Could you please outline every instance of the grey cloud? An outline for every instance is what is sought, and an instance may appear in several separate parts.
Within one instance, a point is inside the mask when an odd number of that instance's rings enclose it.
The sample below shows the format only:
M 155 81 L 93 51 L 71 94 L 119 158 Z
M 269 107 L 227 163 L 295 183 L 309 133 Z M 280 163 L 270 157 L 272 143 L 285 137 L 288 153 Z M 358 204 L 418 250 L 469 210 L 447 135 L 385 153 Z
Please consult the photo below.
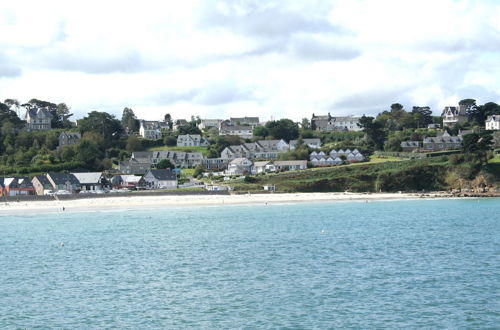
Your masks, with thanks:
M 20 67 L 12 61 L 9 57 L 4 54 L 0 52 L 0 78 L 4 77 L 9 78 L 16 77 L 20 76 L 22 72 L 21 67 Z
M 154 68 L 150 63 L 146 63 L 138 52 L 132 50 L 126 51 L 122 53 L 110 55 L 98 55 L 79 53 L 71 53 L 55 50 L 53 50 L 44 56 L 43 65 L 53 69 L 72 71 L 79 71 L 94 74 L 100 74 L 120 72 L 123 73 L 136 73 Z
M 360 50 L 350 46 L 339 43 L 338 44 L 333 41 L 318 40 L 309 36 L 301 36 L 293 38 L 289 46 L 289 51 L 296 57 L 308 60 L 347 60 L 355 58 L 361 54 Z
M 218 27 L 227 28 L 240 33 L 248 35 L 269 38 L 284 37 L 299 32 L 317 33 L 320 32 L 346 32 L 341 28 L 333 25 L 323 16 L 319 15 L 312 17 L 300 12 L 293 11 L 283 6 L 271 5 L 267 2 L 235 1 L 206 1 L 201 9 L 198 18 L 201 25 L 205 27 Z M 224 3 L 227 10 L 226 13 L 218 9 L 217 4 Z
M 233 83 L 229 82 L 225 82 L 223 83 L 219 83 L 203 88 L 198 95 L 194 98 L 194 102 L 204 105 L 219 105 L 249 100 L 254 99 L 252 91 L 248 89 L 242 88 Z
M 353 93 L 334 103 L 330 108 L 332 115 L 334 112 L 343 113 L 348 112 L 353 115 L 375 115 L 385 110 L 389 110 L 391 104 L 396 103 L 403 104 L 408 111 L 414 105 L 408 95 L 410 88 L 403 88 L 387 90 L 378 90 L 369 92 L 365 91 L 361 93 Z
M 190 89 L 192 90 L 180 91 L 166 91 L 155 96 L 154 99 L 155 103 L 162 105 L 169 105 L 174 104 L 178 102 L 185 101 L 190 101 L 201 93 L 199 89 Z

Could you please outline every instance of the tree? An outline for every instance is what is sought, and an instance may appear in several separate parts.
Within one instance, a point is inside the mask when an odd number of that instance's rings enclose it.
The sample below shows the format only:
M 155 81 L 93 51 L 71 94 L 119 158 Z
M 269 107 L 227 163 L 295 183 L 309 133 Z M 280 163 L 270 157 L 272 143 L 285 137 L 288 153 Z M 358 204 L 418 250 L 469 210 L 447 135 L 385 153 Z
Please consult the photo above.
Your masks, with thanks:
M 196 121 L 192 121 L 185 125 L 181 126 L 178 128 L 179 134 L 184 134 L 182 135 L 189 134 L 200 134 L 201 136 L 201 132 L 197 126 Z
M 100 149 L 98 144 L 94 141 L 84 138 L 83 137 L 76 146 L 76 158 L 80 161 L 85 162 L 87 166 L 92 167 L 94 166 L 97 159 L 102 158 L 102 152 Z
M 127 134 L 131 134 L 133 132 L 137 132 L 139 129 L 140 124 L 135 115 L 132 109 L 125 107 L 123 111 L 121 120 L 121 124 L 124 130 Z
M 384 150 L 386 151 L 390 151 L 397 152 L 402 151 L 401 142 L 403 141 L 397 136 L 390 136 L 386 141 L 384 145 Z
M 21 128 L 24 124 L 25 122 L 20 119 L 17 115 L 15 111 L 11 110 L 11 109 L 8 105 L 1 102 L 0 103 L 0 126 L 4 124 L 5 122 L 9 122 L 11 123 L 13 127 Z
M 58 103 L 55 113 L 51 113 L 52 117 L 52 121 L 51 121 L 53 129 L 54 128 L 70 128 L 73 126 L 70 120 L 68 119 L 74 114 L 70 113 L 70 108 L 64 103 L 60 103 L 59 105 Z
M 140 139 L 139 140 L 136 136 L 132 135 L 127 138 L 127 141 L 125 149 L 129 152 L 140 151 L 144 150 L 144 148 Z
M 412 113 L 413 119 L 416 124 L 417 128 L 422 127 L 426 127 L 433 122 L 432 113 L 432 112 L 428 106 L 422 107 L 418 106 L 414 106 L 412 110 Z
M 363 130 L 365 134 L 366 140 L 369 146 L 377 150 L 382 150 L 384 143 L 385 137 L 385 133 L 383 130 L 382 123 L 375 121 L 373 117 L 368 117 L 364 115 L 360 118 L 358 126 L 359 125 Z
M 307 130 L 311 129 L 311 124 L 308 118 L 302 118 L 301 125 L 301 129 L 303 130 Z
M 87 114 L 89 115 L 78 121 L 78 127 L 81 133 L 89 132 L 93 132 L 101 134 L 106 140 L 118 139 L 123 131 L 120 121 L 113 116 L 105 112 L 93 111 Z
M 276 139 L 282 139 L 288 142 L 289 141 L 295 139 L 299 136 L 299 129 L 298 124 L 289 119 L 281 119 L 277 121 L 271 121 L 267 122 L 265 126 L 269 132 L 269 135 Z
M 493 102 L 489 102 L 482 105 L 478 106 L 477 105 L 476 110 L 473 114 L 473 120 L 477 122 L 479 125 L 483 125 L 489 115 L 500 115 L 500 106 L 497 104 Z
M 465 106 L 465 111 L 468 117 L 469 122 L 470 121 L 476 121 L 479 119 L 479 115 L 478 110 L 475 99 L 464 99 L 460 101 L 459 102 L 459 106 Z
M 168 113 L 164 115 L 164 120 L 168 125 L 169 129 L 172 129 L 173 125 L 173 123 L 171 115 Z
M 487 153 L 491 148 L 493 144 L 493 138 L 491 133 L 486 132 L 481 134 L 473 133 L 464 135 L 462 143 L 462 148 L 464 153 L 474 157 L 475 155 L 479 159 L 482 164 L 486 164 L 487 160 Z
M 175 168 L 175 164 L 174 166 L 169 159 L 162 159 L 156 164 L 156 168 L 159 169 L 173 169 Z
M 15 111 L 20 117 L 20 114 L 18 113 L 20 106 L 20 104 L 18 100 L 16 99 L 5 99 L 4 102 L 9 108 L 10 110 Z
M 269 132 L 267 128 L 263 126 L 256 126 L 253 130 L 253 136 L 258 137 L 266 138 L 269 134 Z

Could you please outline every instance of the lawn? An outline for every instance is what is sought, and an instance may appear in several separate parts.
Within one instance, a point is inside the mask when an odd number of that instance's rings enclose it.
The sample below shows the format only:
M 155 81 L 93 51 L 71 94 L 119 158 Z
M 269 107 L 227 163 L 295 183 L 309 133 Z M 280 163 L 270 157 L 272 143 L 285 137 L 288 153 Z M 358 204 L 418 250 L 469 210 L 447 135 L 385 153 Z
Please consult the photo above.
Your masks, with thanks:
M 500 156 L 497 156 L 495 157 L 491 159 L 490 159 L 488 163 L 491 164 L 493 164 L 500 163 Z

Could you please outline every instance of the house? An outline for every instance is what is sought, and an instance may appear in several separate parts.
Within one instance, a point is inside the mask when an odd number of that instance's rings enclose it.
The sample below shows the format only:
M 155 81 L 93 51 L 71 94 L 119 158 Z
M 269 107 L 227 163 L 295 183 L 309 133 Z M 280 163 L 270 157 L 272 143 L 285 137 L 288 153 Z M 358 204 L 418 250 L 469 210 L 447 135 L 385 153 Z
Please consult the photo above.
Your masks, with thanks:
M 207 146 L 210 144 L 209 143 L 207 139 L 201 137 L 201 135 L 197 134 L 193 135 L 188 134 L 184 135 L 179 135 L 177 139 L 177 146 Z
M 429 152 L 436 151 L 459 149 L 461 148 L 463 139 L 461 135 L 455 136 L 450 136 L 450 134 L 445 131 L 442 135 L 434 137 L 428 137 L 424 138 L 422 145 L 422 149 Z
M 404 141 L 400 143 L 403 152 L 412 152 L 415 150 L 417 150 L 418 151 L 420 147 L 420 141 Z
M 274 165 L 276 171 L 290 171 L 302 169 L 306 169 L 307 167 L 307 160 L 289 160 L 285 161 L 274 161 L 273 165 Z
M 218 171 L 226 169 L 228 164 L 230 160 L 229 159 L 215 158 L 203 158 L 202 163 L 203 167 L 208 170 L 214 170 Z
M 492 116 L 488 116 L 485 122 L 486 131 L 487 130 L 500 130 L 500 115 L 490 115 Z
M 202 119 L 200 123 L 198 124 L 198 128 L 201 130 L 206 129 L 215 128 L 219 129 L 220 125 L 223 121 L 222 119 Z
M 360 131 L 363 129 L 358 125 L 360 117 L 349 116 L 343 117 L 332 117 L 329 112 L 327 115 L 316 116 L 313 112 L 312 116 L 311 123 L 313 130 L 322 131 Z
M 73 174 L 63 173 L 49 173 L 45 176 L 51 184 L 53 189 L 57 191 L 60 190 L 65 190 L 71 193 L 75 193 L 80 190 L 80 184 L 77 178 Z
M 53 189 L 52 185 L 45 175 L 35 175 L 31 181 L 36 193 L 36 195 L 41 195 L 41 196 L 45 195 L 46 192 Z
M 173 189 L 177 188 L 178 181 L 177 180 L 177 176 L 175 172 L 169 169 L 149 169 L 139 182 L 142 181 L 144 182 L 146 189 Z
M 179 127 L 188 125 L 188 121 L 184 119 L 176 119 L 173 123 L 172 129 L 174 130 L 178 130 L 179 128 Z
M 122 161 L 120 161 L 118 165 L 119 171 L 121 173 L 130 175 L 133 174 L 143 174 L 152 167 L 151 159 L 147 158 L 130 158 L 130 159 Z
M 26 128 L 28 132 L 35 131 L 51 130 L 51 115 L 48 109 L 42 108 L 34 108 L 30 109 L 27 109 L 25 116 Z
M 221 158 L 231 160 L 237 158 L 266 159 L 273 159 L 277 158 L 280 154 L 285 152 L 289 150 L 289 145 L 283 140 L 260 140 L 256 142 L 246 143 L 239 145 L 233 145 L 225 148 L 221 153 Z
M 272 164 L 271 161 L 255 161 L 252 168 L 252 174 L 256 174 L 268 172 L 269 170 L 269 165 Z
M 3 196 L 18 196 L 35 195 L 35 189 L 32 184 L 30 180 L 26 177 L 10 177 L 8 178 L 3 178 L 2 187 L 3 192 Z
M 253 128 L 252 129 L 259 125 L 259 117 L 242 117 L 238 118 L 230 118 L 229 120 L 229 124 L 232 126 L 250 126 Z
M 309 139 L 303 139 L 302 142 L 305 145 L 310 148 L 320 148 L 321 146 L 321 140 L 318 138 L 311 138 Z M 290 150 L 294 150 L 296 147 L 298 143 L 298 140 L 290 140 L 289 144 L 289 148 Z
M 226 135 L 231 135 L 238 136 L 244 139 L 251 139 L 253 136 L 253 128 L 252 126 L 248 126 L 236 125 L 232 126 L 226 125 L 223 122 L 220 127 L 219 131 L 219 135 L 225 136 Z
M 81 138 L 81 134 L 78 132 L 61 132 L 58 138 L 59 143 L 58 144 L 58 148 L 59 148 L 70 145 L 75 145 Z
M 458 107 L 456 106 L 446 106 L 443 110 L 441 117 L 443 118 L 443 127 L 451 127 L 458 123 L 460 123 L 467 122 L 468 118 L 466 112 L 467 106 L 465 105 L 459 105 Z
M 148 121 L 142 120 L 140 121 L 140 125 L 139 132 L 140 136 L 146 139 L 161 139 L 162 136 L 161 131 L 160 125 L 158 121 Z
M 249 159 L 245 158 L 236 158 L 229 163 L 226 172 L 226 174 L 231 175 L 239 175 L 251 173 L 251 168 L 253 164 Z
M 103 176 L 102 172 L 82 172 L 80 173 L 72 173 L 78 180 L 83 191 L 102 191 L 110 186 L 109 181 Z
M 116 175 L 112 177 L 110 181 L 113 187 L 113 188 L 120 189 L 133 189 L 135 188 L 142 177 L 141 176 L 131 175 Z

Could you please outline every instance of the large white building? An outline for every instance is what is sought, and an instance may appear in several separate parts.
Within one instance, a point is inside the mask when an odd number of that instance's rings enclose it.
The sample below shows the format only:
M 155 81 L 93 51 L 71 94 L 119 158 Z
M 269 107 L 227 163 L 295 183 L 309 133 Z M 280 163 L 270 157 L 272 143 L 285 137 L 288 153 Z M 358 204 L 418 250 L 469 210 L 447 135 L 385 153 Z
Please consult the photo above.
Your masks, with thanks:
M 485 122 L 486 130 L 500 130 L 500 115 L 490 115 L 492 116 L 488 116 Z
M 315 114 L 312 115 L 311 124 L 314 130 L 321 131 L 360 131 L 363 129 L 358 125 L 360 117 L 349 116 L 343 117 L 332 117 L 329 112 L 328 115 L 315 116 Z
M 157 121 L 148 121 L 142 120 L 140 123 L 140 127 L 139 132 L 140 136 L 147 139 L 159 139 L 162 137 L 160 123 Z
M 27 123 L 27 131 L 34 131 L 51 130 L 51 115 L 49 111 L 45 109 L 41 108 L 34 108 L 32 109 L 28 109 L 25 115 L 25 119 Z
M 458 123 L 468 122 L 467 121 L 467 116 L 466 112 L 467 106 L 463 105 L 459 105 L 461 106 L 446 106 L 443 111 L 442 113 L 443 123 L 443 127 L 451 127 Z

